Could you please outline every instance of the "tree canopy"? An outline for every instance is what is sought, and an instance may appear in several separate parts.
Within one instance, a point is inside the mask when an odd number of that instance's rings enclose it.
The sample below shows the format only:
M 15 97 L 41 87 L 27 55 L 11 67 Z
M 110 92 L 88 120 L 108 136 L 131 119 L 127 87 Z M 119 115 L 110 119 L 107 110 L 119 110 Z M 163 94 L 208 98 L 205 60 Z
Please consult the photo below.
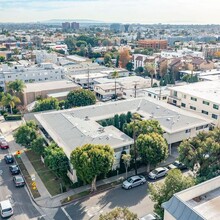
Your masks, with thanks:
M 8 93 L 7 93 L 3 95 L 1 102 L 2 105 L 6 107 L 9 106 L 10 106 L 11 115 L 13 112 L 12 110 L 16 105 L 17 104 L 21 102 L 19 98 L 16 96 L 11 95 Z
M 66 177 L 67 175 L 67 171 L 69 167 L 69 161 L 67 157 L 62 148 L 58 147 L 55 143 L 53 143 L 49 145 L 49 146 L 45 148 L 44 153 L 44 160 L 46 165 L 54 172 L 60 177 Z
M 137 214 L 131 212 L 128 208 L 124 208 L 116 207 L 116 208 L 109 212 L 105 214 L 101 214 L 99 218 L 99 220 L 138 220 Z
M 158 214 L 162 219 L 163 217 L 163 213 L 164 211 L 162 207 L 162 203 L 167 202 L 174 194 L 190 187 L 194 185 L 195 183 L 194 179 L 192 177 L 183 175 L 180 170 L 176 169 L 171 169 L 168 173 L 163 183 L 153 183 L 149 184 L 149 187 L 150 197 L 153 202 L 155 202 L 154 208 L 154 212 Z
M 33 111 L 36 112 L 50 110 L 56 109 L 57 111 L 59 108 L 59 101 L 55 98 L 51 97 L 46 99 L 45 99 L 37 101 L 37 102 L 34 107 Z
M 73 165 L 73 166 L 76 171 L 77 177 L 85 183 L 92 183 L 91 191 L 95 191 L 96 189 L 96 177 L 102 174 L 107 174 L 108 171 L 112 168 L 114 161 L 114 152 L 112 148 L 110 146 L 106 145 L 102 145 L 86 144 L 85 146 L 79 147 L 72 151 L 71 155 L 70 160 Z
M 21 146 L 30 147 L 32 142 L 32 141 L 36 139 L 37 137 L 37 128 L 36 124 L 32 121 L 28 121 L 25 125 L 20 126 L 17 130 L 14 135 L 16 143 L 23 145 Z
M 82 89 L 78 89 L 78 90 L 71 91 L 67 96 L 67 100 L 70 106 L 74 107 L 83 106 L 91 105 L 96 103 L 96 98 L 93 92 L 89 90 Z
M 179 159 L 188 167 L 192 170 L 193 170 L 197 178 L 198 182 L 201 182 L 212 178 L 219 175 L 220 173 L 220 129 L 218 128 L 217 128 L 212 131 L 208 132 L 201 132 L 195 137 L 188 140 L 183 141 L 180 145 L 179 148 Z
M 13 93 L 11 94 L 17 94 L 23 92 L 25 87 L 26 87 L 23 81 L 18 79 L 15 79 L 17 80 L 8 83 L 7 85 L 7 89 Z
M 159 163 L 163 161 L 168 155 L 168 146 L 166 141 L 163 137 L 163 136 L 157 133 L 153 132 L 153 133 L 146 134 L 142 134 L 138 136 L 137 143 L 138 151 L 142 159 L 142 161 L 148 165 L 148 171 L 150 170 L 150 166 L 152 165 L 155 166 Z

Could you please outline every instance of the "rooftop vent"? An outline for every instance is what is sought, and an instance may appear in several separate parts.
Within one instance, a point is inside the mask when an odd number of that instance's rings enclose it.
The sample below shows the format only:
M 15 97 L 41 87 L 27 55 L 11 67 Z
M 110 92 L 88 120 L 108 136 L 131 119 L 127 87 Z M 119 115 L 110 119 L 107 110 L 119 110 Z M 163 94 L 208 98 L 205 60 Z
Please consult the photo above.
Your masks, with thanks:
M 100 132 L 104 132 L 104 127 L 99 127 L 98 130 Z
M 87 116 L 85 116 L 85 121 L 88 121 L 89 119 L 89 117 Z
M 160 109 L 160 106 L 158 106 L 155 108 Z
M 170 118 L 165 119 L 168 121 L 169 121 L 172 119 Z

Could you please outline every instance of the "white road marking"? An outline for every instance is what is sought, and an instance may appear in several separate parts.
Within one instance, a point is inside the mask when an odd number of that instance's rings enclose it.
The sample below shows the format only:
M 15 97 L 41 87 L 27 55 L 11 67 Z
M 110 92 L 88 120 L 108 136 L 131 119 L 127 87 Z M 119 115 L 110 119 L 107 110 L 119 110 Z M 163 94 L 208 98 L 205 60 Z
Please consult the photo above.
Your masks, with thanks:
M 61 207 L 62 210 L 66 216 L 69 220 L 73 220 L 72 219 L 65 209 L 64 207 Z
M 100 209 L 102 208 L 98 205 L 96 206 L 94 206 L 90 208 L 88 208 L 85 210 L 87 214 L 89 217 L 93 217 L 93 216 L 101 214 L 101 213 L 104 211 Z

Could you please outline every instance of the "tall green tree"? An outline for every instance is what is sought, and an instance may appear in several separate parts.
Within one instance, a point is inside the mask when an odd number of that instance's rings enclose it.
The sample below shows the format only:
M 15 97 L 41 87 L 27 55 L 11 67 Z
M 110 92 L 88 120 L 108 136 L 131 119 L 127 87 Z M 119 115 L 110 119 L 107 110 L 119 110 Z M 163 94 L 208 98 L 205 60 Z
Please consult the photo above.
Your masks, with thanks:
M 149 187 L 150 197 L 153 202 L 155 202 L 154 208 L 154 212 L 158 214 L 162 219 L 164 214 L 164 211 L 161 205 L 165 202 L 169 200 L 174 194 L 190 187 L 194 185 L 195 183 L 194 179 L 192 177 L 183 175 L 180 170 L 176 169 L 173 169 L 168 172 L 168 174 L 165 179 L 164 183 L 153 183 L 149 184 Z
M 2 98 L 1 102 L 3 106 L 8 107 L 6 106 L 10 106 L 10 111 L 12 115 L 13 113 L 13 109 L 16 105 L 17 104 L 21 102 L 19 98 L 15 96 L 13 96 L 8 93 L 6 93 Z
M 79 147 L 72 151 L 71 155 L 70 160 L 73 165 L 73 166 L 76 171 L 77 177 L 83 181 L 85 183 L 90 183 L 92 184 L 91 189 L 91 191 L 96 191 L 96 182 L 97 176 L 101 175 L 102 174 L 107 174 L 107 172 L 111 170 L 114 162 L 114 152 L 112 148 L 110 146 L 106 145 L 100 145 L 86 144 L 85 146 Z
M 135 214 L 128 210 L 128 208 L 124 208 L 116 207 L 116 208 L 109 212 L 105 214 L 101 214 L 99 218 L 99 220 L 138 220 L 137 214 Z
M 112 59 L 111 61 L 112 58 L 110 54 L 108 53 L 106 53 L 104 57 L 104 61 L 105 65 L 110 67 L 112 64 Z
M 16 143 L 20 144 L 21 145 L 26 147 L 30 147 L 32 142 L 37 138 L 37 128 L 36 124 L 32 121 L 28 122 L 24 125 L 20 126 L 15 133 L 14 136 Z
M 143 162 L 147 164 L 147 170 L 149 173 L 151 165 L 155 166 L 162 161 L 167 158 L 168 154 L 168 146 L 166 141 L 163 137 L 163 136 L 157 133 L 149 133 L 149 134 L 142 135 L 144 134 L 139 135 L 137 139 L 137 143 L 138 151 L 141 157 Z
M 37 101 L 37 102 L 34 107 L 33 111 L 36 112 L 50 110 L 56 109 L 57 111 L 60 107 L 59 108 L 59 103 L 58 99 L 51 97 L 49 98 L 48 98 L 41 100 Z
M 67 157 L 62 148 L 58 147 L 56 144 L 52 143 L 52 144 L 45 148 L 44 153 L 44 159 L 45 163 L 53 172 L 57 174 L 57 176 L 64 178 L 67 176 L 67 171 L 69 167 L 69 161 Z
M 8 83 L 7 86 L 7 90 L 11 91 L 13 95 L 14 94 L 17 95 L 22 92 L 23 92 L 26 87 L 24 82 L 22 80 L 16 79 L 17 80 Z
M 114 126 L 119 129 L 119 115 L 117 114 L 115 115 L 114 116 Z
M 96 98 L 93 92 L 89 90 L 82 89 L 78 89 L 78 90 L 71 91 L 67 96 L 67 100 L 70 106 L 75 107 L 80 106 L 84 106 L 91 105 L 96 103 Z

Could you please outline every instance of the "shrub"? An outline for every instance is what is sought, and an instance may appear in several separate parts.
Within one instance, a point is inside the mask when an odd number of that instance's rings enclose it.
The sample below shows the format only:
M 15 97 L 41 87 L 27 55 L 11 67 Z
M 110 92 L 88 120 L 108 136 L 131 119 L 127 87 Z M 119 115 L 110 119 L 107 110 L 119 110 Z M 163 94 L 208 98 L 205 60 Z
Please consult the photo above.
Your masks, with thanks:
M 22 116 L 20 115 L 4 115 L 5 120 L 8 121 L 17 120 L 21 120 L 22 118 Z

